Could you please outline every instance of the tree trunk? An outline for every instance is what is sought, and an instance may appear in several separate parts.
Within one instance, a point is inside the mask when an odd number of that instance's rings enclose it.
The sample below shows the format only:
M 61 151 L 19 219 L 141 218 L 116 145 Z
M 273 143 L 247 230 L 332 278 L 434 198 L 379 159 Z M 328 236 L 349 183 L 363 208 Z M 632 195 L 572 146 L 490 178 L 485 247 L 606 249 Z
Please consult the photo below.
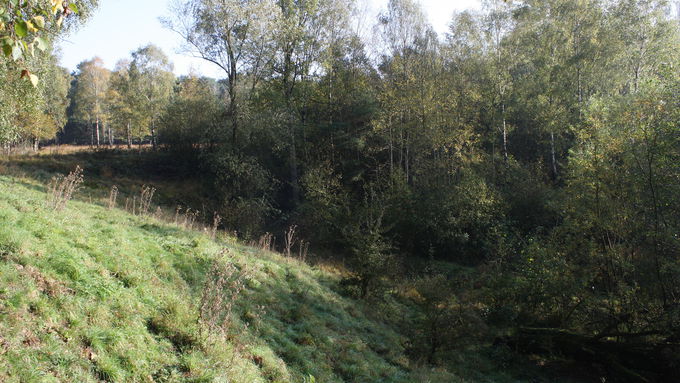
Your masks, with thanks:
M 553 178 L 556 180 L 558 176 L 558 173 L 556 160 L 556 156 L 555 141 L 554 132 L 551 131 L 551 158 L 552 164 Z
M 579 121 L 583 120 L 582 119 L 583 112 L 582 111 L 583 97 L 581 68 L 577 68 L 577 83 L 578 101 L 579 117 Z
M 153 120 L 152 123 L 151 131 L 152 139 L 152 147 L 154 151 L 155 151 L 157 147 L 156 134 L 155 124 L 155 120 Z
M 410 133 L 406 132 L 405 137 L 406 137 L 405 150 L 405 165 L 406 181 L 408 185 L 412 185 L 412 182 L 410 164 L 411 160 L 410 159 L 410 145 L 409 134 Z
M 295 133 L 292 122 L 290 125 L 289 132 L 291 141 L 290 156 L 289 160 L 290 162 L 291 189 L 292 193 L 292 200 L 294 205 L 296 206 L 299 200 L 299 180 L 297 160 L 297 151 L 295 137 Z
M 502 109 L 502 123 L 503 145 L 504 159 L 507 164 L 508 159 L 507 138 L 507 126 L 505 114 L 505 105 L 503 102 Z
M 299 199 L 299 188 L 297 156 L 297 150 L 295 138 L 295 123 L 293 115 L 293 108 L 292 101 L 293 91 L 295 84 L 295 74 L 293 70 L 292 52 L 292 48 L 288 48 L 284 54 L 284 67 L 282 75 L 283 87 L 283 95 L 289 113 L 288 126 L 290 142 L 289 156 L 290 176 L 290 180 L 293 206 L 297 206 Z
M 239 126 L 238 119 L 238 111 L 237 98 L 235 93 L 236 91 L 234 87 L 230 85 L 230 102 L 229 111 L 232 127 L 232 139 L 233 149 L 237 151 L 237 139 Z M 236 80 L 234 77 L 233 81 L 235 82 Z
M 96 147 L 99 148 L 100 146 L 100 133 L 99 120 L 97 117 L 96 124 Z
M 131 149 L 132 147 L 132 139 L 130 126 L 130 122 L 128 119 L 127 128 L 126 126 L 127 141 L 127 145 L 128 149 Z
M 39 139 L 36 137 L 34 137 L 33 142 L 33 148 L 34 152 L 38 152 L 39 150 Z
M 392 129 L 391 116 L 388 121 L 389 137 L 390 162 L 390 175 L 394 175 L 394 153 L 393 134 Z

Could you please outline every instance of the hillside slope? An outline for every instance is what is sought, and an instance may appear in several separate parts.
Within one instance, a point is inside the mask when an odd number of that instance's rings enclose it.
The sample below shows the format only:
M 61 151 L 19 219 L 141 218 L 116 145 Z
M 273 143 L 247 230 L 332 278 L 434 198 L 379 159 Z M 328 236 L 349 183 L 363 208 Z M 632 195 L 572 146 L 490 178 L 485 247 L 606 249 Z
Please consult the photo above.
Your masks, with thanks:
M 279 255 L 243 246 L 228 238 L 213 242 L 207 235 L 190 231 L 146 217 L 135 216 L 118 209 L 109 210 L 95 204 L 71 201 L 63 212 L 47 208 L 44 187 L 29 180 L 0 176 L 0 357 L 0 381 L 7 382 L 304 382 L 376 382 L 459 381 L 446 372 L 409 372 L 400 336 L 389 328 L 366 317 L 358 303 L 335 292 L 338 276 Z M 220 330 L 220 336 L 199 331 L 199 310 L 203 288 L 211 267 L 216 267 L 237 296 L 225 294 L 208 305 L 231 308 L 209 317 Z

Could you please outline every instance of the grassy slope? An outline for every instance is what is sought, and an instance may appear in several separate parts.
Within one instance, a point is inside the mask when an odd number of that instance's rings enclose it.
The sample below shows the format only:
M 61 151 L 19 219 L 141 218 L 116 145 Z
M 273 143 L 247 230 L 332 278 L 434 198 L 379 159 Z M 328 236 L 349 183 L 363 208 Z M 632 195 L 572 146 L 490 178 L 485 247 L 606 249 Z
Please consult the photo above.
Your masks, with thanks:
M 357 303 L 336 294 L 337 276 L 280 256 L 244 247 L 226 238 L 220 244 L 199 233 L 185 231 L 149 218 L 133 216 L 118 210 L 110 211 L 98 205 L 72 201 L 64 212 L 55 212 L 45 208 L 43 187 L 29 180 L 0 176 L 0 382 L 93 382 L 98 381 L 127 382 L 168 381 L 301 382 L 311 374 L 320 382 L 394 382 L 421 381 L 421 377 L 407 374 L 400 337 L 388 328 L 367 318 Z M 251 271 L 246 288 L 237 301 L 235 331 L 228 339 L 200 339 L 197 329 L 197 307 L 207 269 L 223 247 L 229 248 L 229 261 Z M 437 373 L 442 381 L 458 381 L 446 373 Z

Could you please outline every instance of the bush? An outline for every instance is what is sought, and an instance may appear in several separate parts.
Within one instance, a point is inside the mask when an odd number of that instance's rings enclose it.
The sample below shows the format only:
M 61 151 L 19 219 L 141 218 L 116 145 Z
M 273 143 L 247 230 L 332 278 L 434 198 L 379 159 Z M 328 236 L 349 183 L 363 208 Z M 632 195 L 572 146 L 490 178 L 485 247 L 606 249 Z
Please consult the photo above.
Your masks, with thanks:
M 429 271 L 414 281 L 408 294 L 418 308 L 415 312 L 408 330 L 410 334 L 412 356 L 418 359 L 423 358 L 430 364 L 437 363 L 442 352 L 451 350 L 477 341 L 486 334 L 487 330 L 475 306 L 459 297 L 456 291 L 456 281 L 438 272 Z
M 383 221 L 387 208 L 385 196 L 369 187 L 366 194 L 363 204 L 356 208 L 353 214 L 349 225 L 344 228 L 343 234 L 351 250 L 350 266 L 353 274 L 343 280 L 343 285 L 347 288 L 355 288 L 357 296 L 363 299 L 383 284 L 383 280 L 393 276 L 396 265 L 396 259 L 390 252 L 392 247 L 384 235 L 387 230 Z
M 276 188 L 276 183 L 268 171 L 262 167 L 255 158 L 224 151 L 218 151 L 206 155 L 203 160 L 207 167 L 213 181 L 213 187 L 222 207 L 219 213 L 224 218 L 223 222 L 226 227 L 237 228 L 248 236 L 260 233 L 264 224 L 270 216 L 277 213 L 272 204 L 272 197 Z

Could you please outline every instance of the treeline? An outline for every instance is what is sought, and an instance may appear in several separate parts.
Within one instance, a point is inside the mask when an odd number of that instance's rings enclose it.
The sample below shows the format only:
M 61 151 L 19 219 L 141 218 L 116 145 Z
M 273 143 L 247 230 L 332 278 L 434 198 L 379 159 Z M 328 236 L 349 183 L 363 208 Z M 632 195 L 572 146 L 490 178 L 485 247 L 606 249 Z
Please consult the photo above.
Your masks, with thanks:
M 226 226 L 248 237 L 294 225 L 315 247 L 346 255 L 354 275 L 345 284 L 360 297 L 382 295 L 413 259 L 448 261 L 479 267 L 474 277 L 447 274 L 430 265 L 414 285 L 428 316 L 421 318 L 422 355 L 431 361 L 456 342 L 470 323 L 504 329 L 526 326 L 564 329 L 598 343 L 676 345 L 680 340 L 680 167 L 680 36 L 672 5 L 663 0 L 567 0 L 483 1 L 482 11 L 456 12 L 444 39 L 434 33 L 417 1 L 392 0 L 368 31 L 357 22 L 355 4 L 334 1 L 252 0 L 191 0 L 175 3 L 175 18 L 163 22 L 185 38 L 187 50 L 224 70 L 224 81 L 195 76 L 173 77 L 167 57 L 154 46 L 142 48 L 109 72 L 98 59 L 81 63 L 69 90 L 68 126 L 59 140 L 95 146 L 149 144 L 155 149 L 173 152 L 175 160 L 192 162 L 210 189 Z

